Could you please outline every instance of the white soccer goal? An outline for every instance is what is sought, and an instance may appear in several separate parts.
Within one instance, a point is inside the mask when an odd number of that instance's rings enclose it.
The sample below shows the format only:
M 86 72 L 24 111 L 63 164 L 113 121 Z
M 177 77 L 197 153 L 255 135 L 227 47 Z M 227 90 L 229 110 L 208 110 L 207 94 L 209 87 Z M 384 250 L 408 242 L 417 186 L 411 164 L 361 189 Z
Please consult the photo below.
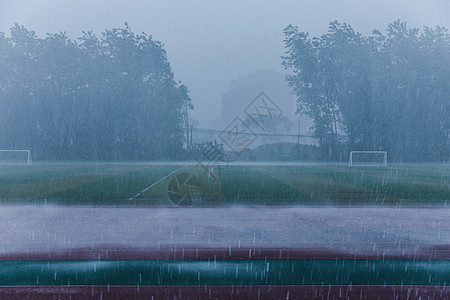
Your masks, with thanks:
M 385 151 L 351 151 L 349 157 L 349 166 L 387 166 L 387 152 Z
M 31 155 L 31 151 L 29 150 L 0 150 L 0 165 L 31 165 L 32 163 Z

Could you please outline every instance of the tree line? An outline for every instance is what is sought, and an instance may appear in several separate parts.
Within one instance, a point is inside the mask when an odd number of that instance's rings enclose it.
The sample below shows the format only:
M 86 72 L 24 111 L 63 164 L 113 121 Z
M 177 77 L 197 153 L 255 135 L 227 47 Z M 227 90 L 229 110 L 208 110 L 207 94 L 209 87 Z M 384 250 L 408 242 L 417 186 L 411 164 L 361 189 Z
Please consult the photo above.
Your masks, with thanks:
M 292 73 L 287 76 L 287 80 L 297 97 L 297 113 L 308 114 L 314 121 L 312 131 L 319 141 L 325 158 L 332 160 L 346 160 L 349 150 L 379 150 L 388 151 L 390 161 L 400 162 L 407 161 L 450 161 L 450 36 L 447 29 L 442 27 L 409 28 L 406 23 L 398 20 L 388 25 L 386 35 L 376 29 L 369 37 L 356 32 L 348 23 L 330 22 L 328 33 L 318 37 L 311 37 L 308 33 L 300 31 L 298 27 L 290 25 L 284 29 L 286 53 L 282 58 L 282 65 Z
M 189 109 L 193 109 L 187 87 L 175 81 L 166 53 L 161 42 L 153 40 L 151 35 L 133 33 L 126 22 L 124 27 L 104 31 L 99 39 L 93 32 L 85 32 L 76 40 L 69 39 L 65 33 L 47 34 L 46 38 L 38 38 L 34 32 L 16 24 L 10 31 L 10 38 L 0 32 L 0 149 L 31 149 L 34 159 L 69 160 L 122 160 L 175 159 L 183 155 L 184 131 Z

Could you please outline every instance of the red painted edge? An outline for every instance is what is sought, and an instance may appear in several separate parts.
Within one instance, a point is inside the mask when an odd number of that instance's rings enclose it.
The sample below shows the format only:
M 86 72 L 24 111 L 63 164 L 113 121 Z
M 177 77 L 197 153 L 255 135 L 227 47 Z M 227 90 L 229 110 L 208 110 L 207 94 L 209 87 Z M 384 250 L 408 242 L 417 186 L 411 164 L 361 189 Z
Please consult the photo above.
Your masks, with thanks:
M 409 250 L 367 251 L 357 254 L 333 251 L 329 249 L 321 248 L 300 249 L 292 248 L 257 248 L 253 247 L 241 248 L 224 248 L 186 247 L 175 246 L 156 248 L 137 248 L 115 245 L 104 245 L 106 246 L 91 248 L 78 248 L 61 250 L 39 251 L 25 251 L 6 253 L 0 253 L 0 260 L 203 260 L 214 259 L 218 260 L 237 259 L 348 259 L 375 260 L 390 259 L 413 260 L 450 260 L 450 245 L 428 248 L 421 248 L 413 251 Z

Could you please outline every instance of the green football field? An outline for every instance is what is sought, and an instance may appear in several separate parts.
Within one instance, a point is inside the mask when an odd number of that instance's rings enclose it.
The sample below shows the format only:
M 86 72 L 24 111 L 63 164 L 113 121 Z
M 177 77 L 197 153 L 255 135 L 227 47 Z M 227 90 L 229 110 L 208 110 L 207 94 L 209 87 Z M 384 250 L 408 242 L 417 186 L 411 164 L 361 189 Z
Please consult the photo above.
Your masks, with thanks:
M 381 205 L 398 206 L 447 206 L 450 196 L 450 164 L 430 165 L 426 164 L 382 167 L 350 167 L 342 165 L 255 165 L 217 165 L 207 169 L 206 163 L 201 166 L 193 164 L 187 166 L 155 164 L 37 164 L 29 166 L 0 166 L 0 201 L 5 204 L 27 204 L 114 205 L 210 206 L 223 205 L 340 205 L 377 206 Z

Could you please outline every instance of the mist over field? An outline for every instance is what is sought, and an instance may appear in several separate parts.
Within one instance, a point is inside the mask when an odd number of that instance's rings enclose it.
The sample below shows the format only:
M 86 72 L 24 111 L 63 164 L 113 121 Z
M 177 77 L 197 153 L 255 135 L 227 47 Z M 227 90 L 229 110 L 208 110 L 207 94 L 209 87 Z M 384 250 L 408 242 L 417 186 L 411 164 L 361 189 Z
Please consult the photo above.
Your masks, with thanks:
M 329 23 L 328 33 L 318 36 L 312 36 L 295 25 L 287 25 L 284 30 L 285 53 L 279 59 L 286 72 L 285 79 L 278 72 L 260 71 L 233 81 L 232 90 L 223 97 L 223 112 L 216 122 L 222 126 L 222 130 L 199 128 L 199 121 L 189 116 L 195 110 L 188 86 L 176 80 L 163 43 L 146 33 L 135 34 L 127 22 L 121 27 L 104 30 L 99 37 L 89 30 L 73 41 L 64 32 L 47 34 L 46 38 L 39 38 L 34 32 L 16 23 L 10 30 L 10 36 L 1 33 L 2 63 L 0 98 L 2 107 L 0 123 L 0 147 L 4 150 L 27 150 L 38 160 L 142 161 L 159 159 L 182 160 L 191 159 L 228 160 L 227 151 L 238 155 L 237 159 L 267 160 L 267 151 L 276 152 L 268 160 L 298 160 L 345 161 L 352 150 L 389 153 L 390 162 L 442 162 L 450 160 L 450 91 L 448 83 L 450 78 L 450 36 L 445 26 L 410 28 L 406 22 L 397 20 L 388 24 L 386 34 L 376 30 L 367 36 L 355 31 L 350 24 L 334 21 Z M 25 155 L 20 152 L 0 151 L 4 158 Z M 306 124 L 310 125 L 306 133 L 300 131 Z M 314 138 L 305 143 L 300 137 Z
M 120 1 L 0 0 L 0 299 L 450 299 L 450 32 L 450 3 L 446 0 L 326 0 L 308 1 L 140 0 Z
M 287 1 L 279 2 L 253 0 L 245 1 L 211 1 L 205 0 L 183 1 L 144 1 L 138 0 L 126 1 L 58 1 L 52 0 L 34 1 L 30 0 L 14 1 L 5 0 L 0 2 L 0 30 L 9 35 L 9 29 L 17 23 L 35 31 L 39 37 L 44 38 L 47 33 L 65 32 L 73 40 L 80 36 L 82 31 L 92 31 L 99 36 L 106 29 L 121 27 L 127 21 L 135 34 L 145 32 L 153 36 L 155 40 L 163 42 L 177 80 L 181 81 L 188 86 L 196 109 L 190 113 L 199 121 L 202 127 L 222 130 L 222 124 L 216 125 L 215 119 L 220 115 L 222 106 L 222 96 L 229 89 L 231 81 L 260 69 L 269 69 L 285 73 L 280 63 L 280 57 L 285 52 L 283 29 L 290 24 L 299 26 L 300 30 L 317 37 L 327 32 L 329 22 L 336 20 L 350 24 L 355 30 L 369 36 L 375 28 L 385 33 L 388 24 L 398 19 L 407 22 L 409 27 L 438 26 L 450 27 L 450 2 L 443 0 L 399 0 L 395 1 L 381 0 L 359 1 L 355 0 Z
M 0 5 L 1 89 L 0 148 L 7 150 L 30 150 L 36 160 L 100 160 L 104 161 L 207 158 L 204 154 L 211 145 L 219 151 L 228 151 L 228 159 L 346 161 L 351 150 L 388 151 L 391 162 L 449 161 L 449 39 L 448 34 L 450 6 L 446 1 L 368 1 L 364 3 L 349 0 L 338 3 L 331 1 L 308 3 L 289 1 L 280 4 L 249 1 L 236 3 L 232 1 L 213 3 L 205 1 L 143 3 L 138 1 L 123 3 L 60 2 L 48 0 L 41 3 L 4 1 Z M 262 91 L 269 99 L 264 108 L 257 98 Z M 251 116 L 256 114 L 265 124 L 259 124 Z M 240 135 L 229 137 L 232 130 L 238 130 Z

